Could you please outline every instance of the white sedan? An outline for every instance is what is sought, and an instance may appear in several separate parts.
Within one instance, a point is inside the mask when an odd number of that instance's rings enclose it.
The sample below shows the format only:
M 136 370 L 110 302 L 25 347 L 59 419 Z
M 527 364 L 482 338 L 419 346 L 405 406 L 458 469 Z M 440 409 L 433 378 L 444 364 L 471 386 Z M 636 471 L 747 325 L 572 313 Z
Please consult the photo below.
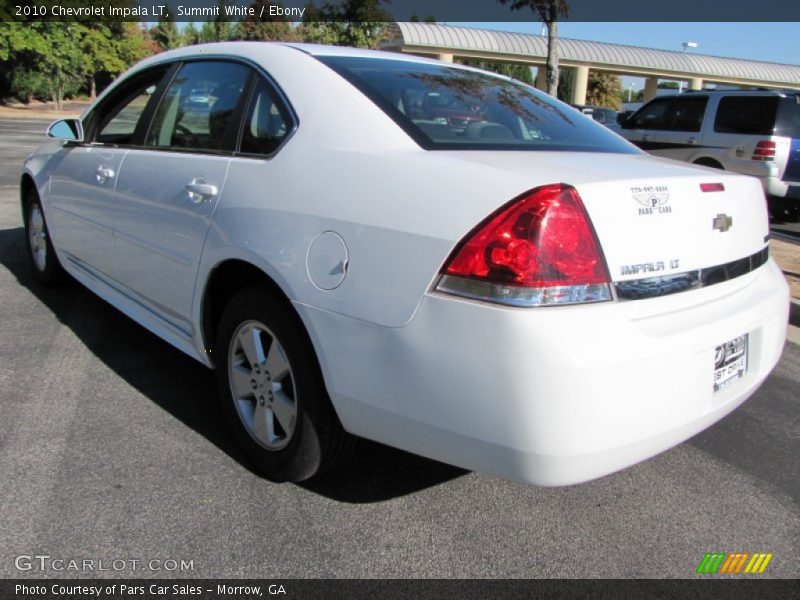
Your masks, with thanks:
M 166 52 L 141 62 L 116 81 L 79 120 L 59 120 L 48 131 L 52 140 L 27 159 L 21 179 L 21 200 L 33 270 L 43 285 L 62 281 L 65 272 L 163 339 L 217 372 L 223 410 L 239 443 L 260 471 L 271 479 L 300 481 L 343 461 L 359 436 L 456 465 L 535 484 L 560 485 L 589 480 L 641 461 L 685 440 L 728 414 L 753 394 L 775 365 L 783 348 L 788 309 L 788 287 L 768 252 L 768 221 L 763 191 L 755 179 L 651 157 L 569 107 L 519 82 L 470 68 L 400 55 L 323 46 L 227 42 Z M 207 90 L 208 101 L 198 111 L 192 93 Z

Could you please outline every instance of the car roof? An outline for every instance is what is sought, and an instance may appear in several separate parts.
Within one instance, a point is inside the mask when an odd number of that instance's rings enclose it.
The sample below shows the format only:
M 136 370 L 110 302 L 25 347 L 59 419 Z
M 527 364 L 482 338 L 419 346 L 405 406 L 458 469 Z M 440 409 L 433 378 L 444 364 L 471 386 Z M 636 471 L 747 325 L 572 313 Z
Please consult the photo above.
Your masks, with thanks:
M 254 59 L 266 52 L 275 51 L 279 49 L 293 49 L 314 57 L 333 56 L 372 58 L 427 64 L 443 64 L 437 60 L 401 53 L 316 44 L 256 41 L 233 41 L 191 45 L 157 54 L 142 61 L 137 66 L 148 66 L 168 61 L 205 56 L 217 56 L 222 55 L 237 56 Z M 472 70 L 470 66 L 455 64 L 447 66 Z
M 727 94 L 744 95 L 778 95 L 782 96 L 789 95 L 795 95 L 800 94 L 800 90 L 780 89 L 756 89 L 754 90 L 687 90 L 682 93 L 687 94 L 698 94 L 721 95 Z M 673 94 L 668 97 L 674 97 L 679 94 Z

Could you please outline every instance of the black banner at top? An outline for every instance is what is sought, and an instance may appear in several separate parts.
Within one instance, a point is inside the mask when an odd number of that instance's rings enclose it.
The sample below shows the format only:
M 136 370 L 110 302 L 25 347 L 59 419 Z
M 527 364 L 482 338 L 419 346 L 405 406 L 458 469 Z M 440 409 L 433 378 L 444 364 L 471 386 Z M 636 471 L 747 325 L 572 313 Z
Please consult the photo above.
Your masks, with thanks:
M 513 1 L 491 0 L 0 0 L 0 19 L 7 21 L 53 20 L 86 22 L 95 21 L 131 21 L 150 22 L 166 19 L 177 21 L 275 21 L 341 20 L 350 22 L 371 21 L 498 22 L 540 21 L 538 14 L 529 8 L 512 10 Z M 593 22 L 800 22 L 800 0 L 671 0 L 664 2 L 617 0 L 566 0 L 567 11 L 559 17 L 562 21 Z M 341 5 L 341 11 L 318 10 L 325 5 Z

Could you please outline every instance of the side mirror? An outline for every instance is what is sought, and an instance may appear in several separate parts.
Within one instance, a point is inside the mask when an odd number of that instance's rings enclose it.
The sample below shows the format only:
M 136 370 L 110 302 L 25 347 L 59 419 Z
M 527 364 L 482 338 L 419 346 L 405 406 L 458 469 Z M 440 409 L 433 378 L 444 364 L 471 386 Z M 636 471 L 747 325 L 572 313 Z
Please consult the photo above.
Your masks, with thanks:
M 619 124 L 622 129 L 630 129 L 634 128 L 634 125 L 633 114 L 631 114 L 621 120 Z
M 84 141 L 84 135 L 82 123 L 79 119 L 64 119 L 53 122 L 47 129 L 46 134 L 47 137 L 55 139 L 80 143 Z

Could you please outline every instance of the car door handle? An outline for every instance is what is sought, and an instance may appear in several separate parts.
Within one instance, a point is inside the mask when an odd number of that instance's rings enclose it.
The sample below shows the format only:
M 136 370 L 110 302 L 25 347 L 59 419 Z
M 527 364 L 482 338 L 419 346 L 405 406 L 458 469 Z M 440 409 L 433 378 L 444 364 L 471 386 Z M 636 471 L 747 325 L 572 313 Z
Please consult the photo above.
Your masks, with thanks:
M 211 200 L 218 195 L 219 191 L 217 186 L 206 183 L 203 178 L 197 178 L 185 186 L 185 189 L 191 202 L 198 204 L 202 202 Z
M 115 175 L 115 171 L 108 167 L 100 166 L 95 172 L 96 179 L 99 183 L 103 183 L 109 179 L 113 178 Z
M 646 133 L 642 135 L 642 141 L 648 141 L 649 139 L 649 134 Z
M 692 145 L 696 145 L 697 143 L 697 138 L 695 137 L 689 137 L 687 141 L 688 144 Z

